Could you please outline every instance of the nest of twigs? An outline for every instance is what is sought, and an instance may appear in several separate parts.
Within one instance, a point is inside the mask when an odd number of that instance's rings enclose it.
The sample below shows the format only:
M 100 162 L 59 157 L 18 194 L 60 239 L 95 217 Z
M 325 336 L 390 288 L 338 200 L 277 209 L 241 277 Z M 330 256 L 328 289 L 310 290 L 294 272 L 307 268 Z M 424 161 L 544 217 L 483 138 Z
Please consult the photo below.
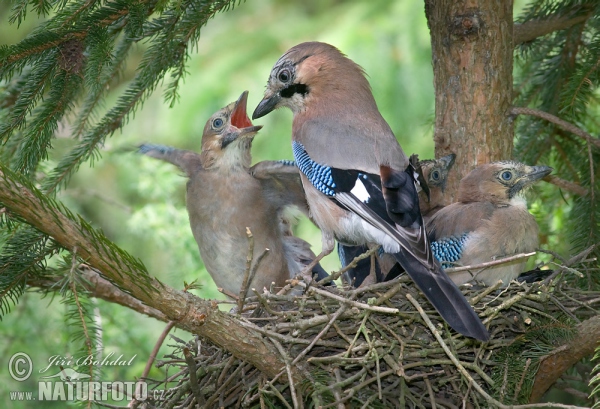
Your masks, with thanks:
M 168 368 L 168 377 L 156 382 L 156 388 L 166 390 L 157 406 L 168 408 L 219 407 L 353 407 L 435 407 L 440 408 L 487 407 L 526 403 L 530 398 L 537 370 L 544 356 L 574 338 L 579 323 L 598 314 L 600 295 L 592 273 L 598 271 L 597 263 L 589 260 L 584 253 L 571 259 L 548 264 L 555 267 L 542 280 L 532 283 L 512 282 L 506 289 L 498 285 L 486 288 L 463 286 L 464 293 L 491 332 L 491 341 L 484 343 L 463 337 L 450 329 L 407 277 L 358 289 L 300 285 L 306 289 L 302 295 L 264 293 L 247 298 L 240 318 L 257 326 L 259 332 L 273 342 L 287 366 L 275 379 L 269 378 L 250 364 L 197 336 L 187 342 L 175 338 L 175 351 L 157 364 Z M 290 384 L 288 374 L 291 368 L 302 368 L 305 381 Z M 190 376 L 190 367 L 195 369 L 195 375 Z

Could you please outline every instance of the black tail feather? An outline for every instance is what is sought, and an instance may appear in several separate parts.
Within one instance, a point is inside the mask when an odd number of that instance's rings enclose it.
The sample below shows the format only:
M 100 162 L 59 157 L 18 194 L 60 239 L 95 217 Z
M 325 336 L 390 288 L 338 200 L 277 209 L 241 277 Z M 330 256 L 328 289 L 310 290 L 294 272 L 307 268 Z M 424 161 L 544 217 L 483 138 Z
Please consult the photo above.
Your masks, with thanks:
M 417 285 L 446 322 L 456 331 L 469 337 L 484 341 L 489 340 L 489 333 L 471 306 L 462 293 L 458 288 L 442 270 L 438 265 L 436 269 L 429 269 L 411 255 L 406 252 L 395 253 L 394 256 Z

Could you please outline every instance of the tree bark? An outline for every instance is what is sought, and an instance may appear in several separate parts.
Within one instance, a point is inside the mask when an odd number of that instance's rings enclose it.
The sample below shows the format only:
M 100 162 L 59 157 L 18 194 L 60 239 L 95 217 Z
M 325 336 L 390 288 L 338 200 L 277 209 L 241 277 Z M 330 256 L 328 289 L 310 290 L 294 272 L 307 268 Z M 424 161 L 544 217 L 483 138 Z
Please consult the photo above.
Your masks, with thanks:
M 103 235 L 69 212 L 62 205 L 47 198 L 39 191 L 6 169 L 0 167 L 0 201 L 9 211 L 40 231 L 50 236 L 66 249 L 73 252 L 87 264 L 99 271 L 103 277 L 153 309 L 159 310 L 171 321 L 175 321 L 177 327 L 205 337 L 242 360 L 250 363 L 271 378 L 285 370 L 285 364 L 275 346 L 256 331 L 252 324 L 246 323 L 229 314 L 220 311 L 216 303 L 201 299 L 190 293 L 177 290 L 165 285 L 149 275 L 142 264 L 112 244 Z M 290 370 L 295 381 L 300 381 L 302 377 L 298 366 Z
M 448 198 L 453 202 L 460 179 L 476 166 L 483 163 L 511 158 L 513 147 L 513 120 L 507 115 L 511 105 L 513 58 L 513 40 L 512 1 L 499 0 L 425 0 L 425 11 L 431 35 L 435 93 L 435 131 L 434 135 L 436 158 L 453 152 L 457 154 L 454 171 L 450 173 L 447 186 Z

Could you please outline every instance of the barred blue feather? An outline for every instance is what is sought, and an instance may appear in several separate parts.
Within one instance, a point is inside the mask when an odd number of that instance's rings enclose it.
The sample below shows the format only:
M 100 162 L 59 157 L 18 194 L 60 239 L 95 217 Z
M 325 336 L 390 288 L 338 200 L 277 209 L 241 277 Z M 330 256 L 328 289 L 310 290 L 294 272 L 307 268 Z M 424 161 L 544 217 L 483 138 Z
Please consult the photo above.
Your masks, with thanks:
M 324 194 L 331 197 L 335 197 L 335 191 L 336 185 L 333 179 L 331 167 L 319 164 L 311 159 L 302 144 L 293 140 L 292 145 L 293 154 L 297 165 L 300 170 L 308 179 L 314 187 Z
M 278 160 L 277 162 L 283 164 L 281 165 L 290 166 L 296 166 L 296 165 L 295 161 L 291 160 L 283 159 L 282 160 Z
M 460 236 L 453 236 L 442 238 L 436 241 L 431 241 L 430 246 L 435 257 L 441 263 L 443 268 L 448 268 L 452 267 L 454 263 L 460 259 L 461 257 L 468 234 L 466 233 Z

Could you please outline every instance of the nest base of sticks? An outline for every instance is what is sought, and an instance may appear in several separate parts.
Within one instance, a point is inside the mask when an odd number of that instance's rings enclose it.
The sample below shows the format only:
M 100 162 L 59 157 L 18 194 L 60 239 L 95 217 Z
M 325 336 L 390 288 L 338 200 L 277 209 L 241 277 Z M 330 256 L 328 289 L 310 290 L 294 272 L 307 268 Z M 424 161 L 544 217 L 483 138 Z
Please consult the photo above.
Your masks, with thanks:
M 592 272 L 599 272 L 595 263 L 591 265 L 585 254 L 572 258 L 581 269 L 555 262 L 556 269 L 545 280 L 528 284 L 514 281 L 504 289 L 500 283 L 491 287 L 462 286 L 462 290 L 490 331 L 491 340 L 484 343 L 463 337 L 450 329 L 407 277 L 356 289 L 292 283 L 304 287 L 303 295 L 263 293 L 245 299 L 240 319 L 252 325 L 275 345 L 287 367 L 278 376 L 270 379 L 250 364 L 204 339 L 197 336 L 187 342 L 172 336 L 176 343 L 174 352 L 156 365 L 168 367 L 168 379 L 156 381 L 155 388 L 164 390 L 163 400 L 154 404 L 165 408 L 222 407 L 320 407 L 324 408 L 363 407 L 413 407 L 417 408 L 502 407 L 530 402 L 536 391 L 536 375 L 544 359 L 579 337 L 578 328 L 585 322 L 598 316 L 597 308 L 600 303 L 600 292 L 591 290 Z M 299 382 L 289 382 L 290 368 L 298 369 L 304 379 Z M 566 405 L 548 406 L 543 407 L 575 407 Z

